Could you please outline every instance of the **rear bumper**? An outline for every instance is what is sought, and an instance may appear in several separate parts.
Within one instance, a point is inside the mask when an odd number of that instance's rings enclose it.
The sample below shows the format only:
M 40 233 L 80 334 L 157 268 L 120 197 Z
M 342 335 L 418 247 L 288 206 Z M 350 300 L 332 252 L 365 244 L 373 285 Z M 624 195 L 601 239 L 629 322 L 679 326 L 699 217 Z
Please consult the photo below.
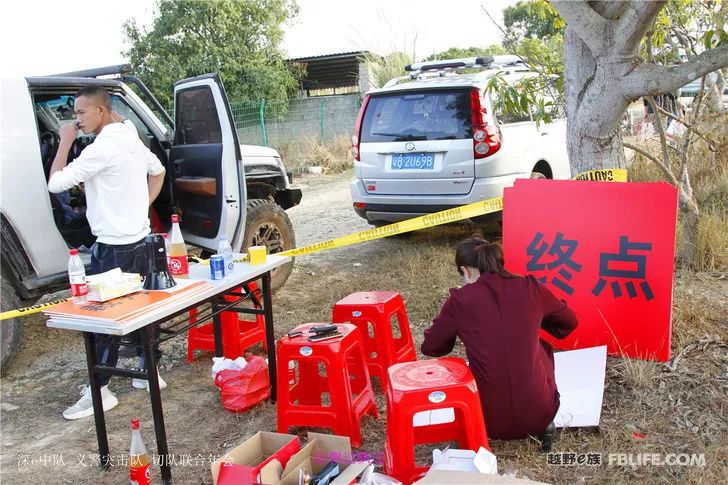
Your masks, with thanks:
M 502 196 L 504 188 L 512 186 L 516 178 L 528 178 L 531 173 L 514 174 L 498 177 L 491 177 L 475 179 L 472 189 L 468 194 L 460 195 L 373 195 L 366 192 L 363 182 L 359 179 L 354 179 L 350 184 L 350 189 L 355 212 L 361 217 L 372 223 L 379 222 L 395 222 L 419 216 L 450 209 L 464 205 Z M 484 219 L 500 219 L 500 213 L 484 217 Z

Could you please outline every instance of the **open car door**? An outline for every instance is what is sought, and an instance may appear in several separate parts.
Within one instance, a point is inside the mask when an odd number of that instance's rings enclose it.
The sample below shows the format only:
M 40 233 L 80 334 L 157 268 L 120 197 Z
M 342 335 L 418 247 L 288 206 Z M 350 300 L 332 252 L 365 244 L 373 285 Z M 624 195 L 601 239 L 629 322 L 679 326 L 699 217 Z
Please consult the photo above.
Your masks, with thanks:
M 224 88 L 217 74 L 209 74 L 179 81 L 174 86 L 174 117 L 175 127 L 174 142 L 169 154 L 172 189 L 176 208 L 181 217 L 180 225 L 186 242 L 214 251 L 218 248 L 218 236 L 226 235 L 233 248 L 240 247 L 245 218 L 245 186 L 243 178 L 240 148 L 233 118 Z

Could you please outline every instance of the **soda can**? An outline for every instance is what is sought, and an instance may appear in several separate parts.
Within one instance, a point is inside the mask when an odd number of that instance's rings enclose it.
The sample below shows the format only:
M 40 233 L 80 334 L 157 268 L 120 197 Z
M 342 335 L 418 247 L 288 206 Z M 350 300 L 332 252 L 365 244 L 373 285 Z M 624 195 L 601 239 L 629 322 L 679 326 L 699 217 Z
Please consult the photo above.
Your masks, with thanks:
M 211 279 L 216 280 L 223 279 L 225 275 L 225 266 L 223 256 L 215 254 L 211 256 L 209 260 L 210 264 Z

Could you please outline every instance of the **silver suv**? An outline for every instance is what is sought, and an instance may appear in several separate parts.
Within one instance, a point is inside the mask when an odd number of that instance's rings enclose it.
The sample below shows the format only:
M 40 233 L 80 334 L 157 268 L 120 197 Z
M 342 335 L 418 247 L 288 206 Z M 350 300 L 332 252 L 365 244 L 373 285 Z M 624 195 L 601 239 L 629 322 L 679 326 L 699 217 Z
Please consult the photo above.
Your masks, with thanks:
M 557 119 L 552 123 L 537 124 L 531 116 L 518 118 L 493 110 L 498 105 L 486 89 L 491 78 L 497 75 L 509 83 L 534 75 L 516 56 L 496 56 L 420 63 L 407 66 L 408 75 L 388 82 L 383 88 L 369 92 L 363 101 L 352 138 L 352 153 L 355 159 L 355 177 L 350 186 L 355 212 L 373 225 L 381 225 L 499 196 L 518 178 L 570 178 L 570 171 L 566 150 L 565 119 Z
M 61 194 L 50 194 L 47 187 L 48 172 L 59 144 L 58 127 L 73 121 L 74 93 L 84 86 L 101 86 L 110 92 L 114 110 L 135 124 L 141 136 L 166 167 L 165 184 L 150 213 L 153 227 L 167 231 L 173 213 L 181 214 L 181 226 L 186 242 L 209 252 L 216 251 L 219 236 L 226 235 L 235 251 L 242 251 L 250 245 L 266 245 L 271 254 L 296 247 L 294 230 L 285 210 L 298 204 L 302 198 L 301 190 L 291 187 L 291 180 L 279 155 L 273 148 L 239 145 L 234 122 L 223 85 L 215 73 L 176 82 L 174 87 L 175 117 L 174 122 L 140 80 L 128 74 L 129 64 L 43 77 L 0 80 L 0 155 L 2 174 L 0 200 L 2 282 L 0 305 L 3 311 L 33 304 L 41 295 L 68 288 L 67 265 L 69 248 L 90 248 L 94 241 L 85 214 L 86 205 L 83 191 L 77 188 Z M 2 371 L 20 344 L 20 323 L 18 318 L 1 322 L 0 362 Z M 93 136 L 80 134 L 70 150 L 69 163 L 93 140 Z M 290 263 L 273 274 L 273 288 L 280 288 L 293 270 Z M 82 255 L 89 264 L 91 255 L 87 252 Z

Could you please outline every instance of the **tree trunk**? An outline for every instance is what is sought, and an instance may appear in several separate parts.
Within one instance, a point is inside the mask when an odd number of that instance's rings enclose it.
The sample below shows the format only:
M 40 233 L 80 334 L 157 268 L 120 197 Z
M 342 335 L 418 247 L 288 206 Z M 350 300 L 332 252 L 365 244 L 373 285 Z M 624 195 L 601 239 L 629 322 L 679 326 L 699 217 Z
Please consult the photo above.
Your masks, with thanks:
M 599 66 L 588 47 L 567 25 L 565 36 L 565 85 L 567 104 L 567 146 L 572 176 L 591 169 L 612 168 L 624 168 L 626 164 L 620 127 L 621 120 L 628 104 L 614 81 L 628 68 L 624 63 L 619 64 L 615 63 Z

